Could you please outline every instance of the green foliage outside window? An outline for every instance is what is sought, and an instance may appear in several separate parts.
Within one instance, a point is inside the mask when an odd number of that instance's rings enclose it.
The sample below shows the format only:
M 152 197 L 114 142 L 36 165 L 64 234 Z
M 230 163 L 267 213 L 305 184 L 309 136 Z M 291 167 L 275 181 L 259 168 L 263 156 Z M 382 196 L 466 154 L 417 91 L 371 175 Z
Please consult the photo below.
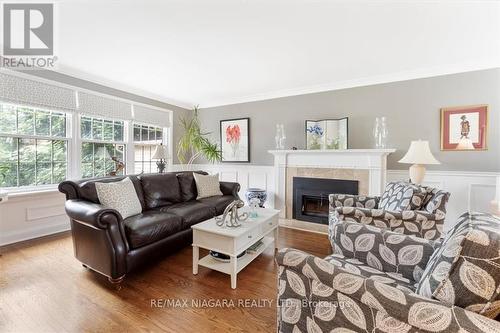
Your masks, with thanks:
M 66 114 L 59 112 L 41 110 L 7 104 L 0 104 L 0 187 L 13 187 L 42 185 L 59 183 L 66 178 L 67 170 Z
M 82 143 L 81 160 L 81 172 L 83 178 L 98 177 L 106 176 L 115 170 L 115 162 L 110 158 L 117 157 L 120 161 L 124 161 L 125 145 L 117 142 L 124 142 L 124 121 L 96 118 L 87 116 L 82 116 L 80 120 L 80 126 Z M 87 142 L 90 141 L 100 141 L 98 142 Z
M 124 122 L 116 120 L 106 120 L 99 118 L 95 118 L 86 116 L 82 116 L 80 122 L 81 136 L 82 140 L 86 140 L 111 141 L 119 142 L 124 141 Z
M 124 160 L 124 154 L 125 146 L 121 144 L 103 143 L 93 143 L 87 142 L 82 144 L 82 158 L 81 169 L 83 178 L 98 177 L 106 176 L 115 170 L 115 162 L 111 160 L 111 157 L 115 156 L 122 161 Z

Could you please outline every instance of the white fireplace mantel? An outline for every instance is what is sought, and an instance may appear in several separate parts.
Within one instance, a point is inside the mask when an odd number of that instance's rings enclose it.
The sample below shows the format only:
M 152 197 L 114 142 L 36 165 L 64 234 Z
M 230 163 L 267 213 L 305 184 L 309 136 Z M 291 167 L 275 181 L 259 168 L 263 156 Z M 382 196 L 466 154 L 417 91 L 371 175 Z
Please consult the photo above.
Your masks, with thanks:
M 291 167 L 325 168 L 338 169 L 361 169 L 369 171 L 369 195 L 380 195 L 386 183 L 387 163 L 387 156 L 397 150 L 395 149 L 348 149 L 346 150 L 270 150 L 268 152 L 274 155 L 275 180 L 275 208 L 282 210 L 282 218 L 285 206 L 286 186 L 286 168 Z

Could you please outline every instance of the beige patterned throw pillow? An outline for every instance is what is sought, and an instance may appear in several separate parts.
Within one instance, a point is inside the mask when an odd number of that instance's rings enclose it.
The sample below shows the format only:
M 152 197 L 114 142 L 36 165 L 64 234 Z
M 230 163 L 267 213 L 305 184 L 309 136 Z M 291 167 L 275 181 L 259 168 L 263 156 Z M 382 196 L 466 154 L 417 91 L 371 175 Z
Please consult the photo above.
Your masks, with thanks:
M 214 175 L 204 175 L 193 173 L 197 189 L 198 194 L 197 199 L 215 196 L 221 196 L 223 195 L 220 189 L 219 177 L 218 173 Z
M 120 213 L 123 219 L 133 215 L 140 214 L 142 211 L 142 207 L 133 184 L 129 177 L 117 182 L 104 183 L 98 182 L 95 183 L 97 193 L 100 203 L 107 208 L 115 209 Z

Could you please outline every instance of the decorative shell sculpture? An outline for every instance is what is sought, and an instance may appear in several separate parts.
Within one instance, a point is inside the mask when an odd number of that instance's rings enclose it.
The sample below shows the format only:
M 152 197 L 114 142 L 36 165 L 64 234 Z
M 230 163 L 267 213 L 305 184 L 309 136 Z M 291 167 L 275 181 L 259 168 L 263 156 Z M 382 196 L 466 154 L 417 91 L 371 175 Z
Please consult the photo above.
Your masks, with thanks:
M 241 200 L 236 200 L 229 204 L 226 208 L 222 216 L 215 217 L 216 223 L 217 225 L 222 227 L 226 226 L 231 227 L 237 227 L 241 226 L 241 222 L 246 220 L 248 217 L 248 213 L 242 213 L 240 216 L 238 213 L 238 209 L 244 207 L 244 202 Z

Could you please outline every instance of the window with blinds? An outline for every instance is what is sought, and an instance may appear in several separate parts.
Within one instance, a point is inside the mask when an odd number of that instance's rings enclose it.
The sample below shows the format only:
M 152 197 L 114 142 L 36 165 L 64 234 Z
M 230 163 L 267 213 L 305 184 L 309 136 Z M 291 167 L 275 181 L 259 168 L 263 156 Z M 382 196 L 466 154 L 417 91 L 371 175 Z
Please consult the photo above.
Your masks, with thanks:
M 97 93 L 86 91 L 17 73 L 0 72 L 0 187 L 12 190 L 21 190 L 56 184 L 68 178 L 94 177 L 107 176 L 116 170 L 118 161 L 130 166 L 128 170 L 136 173 L 156 171 L 155 161 L 150 158 L 159 143 L 167 144 L 165 136 L 170 125 L 171 113 L 168 111 Z M 125 174 L 126 167 L 117 173 Z M 128 155 L 126 147 L 133 147 Z

